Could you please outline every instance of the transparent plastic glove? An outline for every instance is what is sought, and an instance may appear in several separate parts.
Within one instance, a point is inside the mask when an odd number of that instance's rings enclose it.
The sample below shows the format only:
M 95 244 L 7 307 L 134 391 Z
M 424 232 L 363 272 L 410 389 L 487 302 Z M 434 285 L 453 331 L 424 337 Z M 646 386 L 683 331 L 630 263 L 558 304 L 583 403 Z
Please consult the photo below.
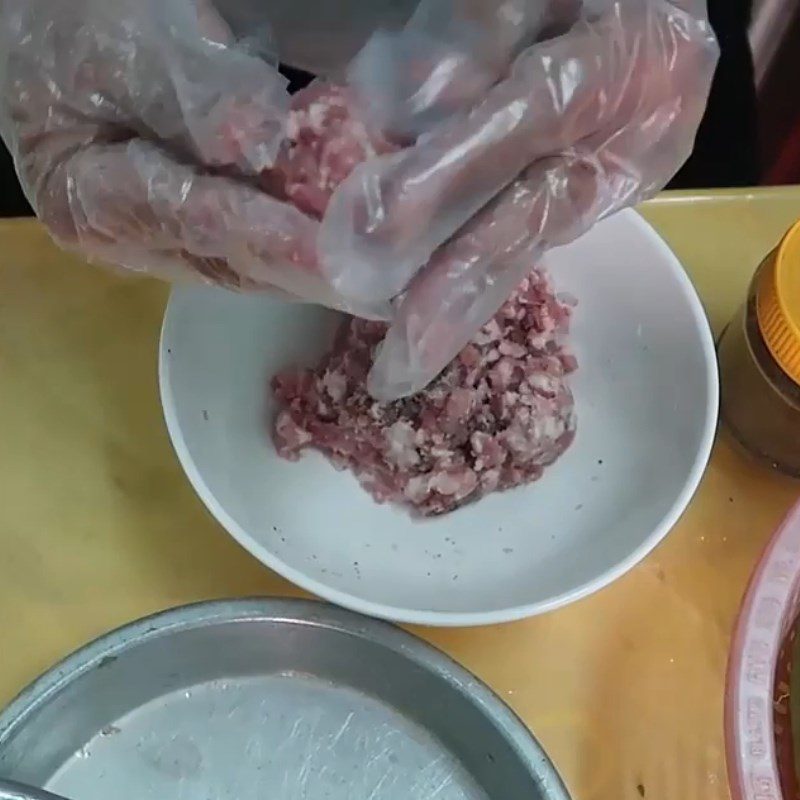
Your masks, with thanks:
M 284 80 L 264 56 L 270 44 L 254 24 L 237 40 L 207 0 L 0 0 L 0 132 L 9 145 L 28 197 L 58 243 L 93 258 L 169 278 L 191 275 L 219 285 L 249 289 L 277 288 L 290 295 L 337 307 L 342 305 L 318 272 L 316 256 L 317 222 L 258 188 L 254 177 L 274 162 L 284 135 L 289 99 Z
M 686 141 L 687 147 L 678 153 L 661 182 L 667 181 L 688 154 L 699 117 L 691 112 L 703 107 L 717 55 L 716 43 L 707 21 L 663 0 L 611 0 L 603 14 L 581 19 L 564 35 L 534 45 L 517 56 L 508 77 L 495 85 L 467 114 L 455 116 L 424 135 L 414 147 L 361 165 L 338 191 L 329 208 L 321 238 L 323 265 L 337 288 L 348 296 L 383 300 L 398 294 L 437 248 L 526 167 L 539 159 L 553 156 L 592 135 L 655 123 L 666 115 L 678 138 Z M 640 169 L 634 162 L 627 169 Z
M 422 0 L 406 25 L 399 33 L 379 29 L 350 64 L 347 71 L 348 83 L 356 89 L 369 108 L 371 117 L 381 128 L 399 139 L 414 139 L 455 113 L 466 109 L 505 73 L 513 57 L 519 50 L 540 38 L 568 28 L 578 18 L 582 0 Z
M 394 322 L 371 375 L 371 392 L 384 399 L 409 394 L 425 386 L 498 308 L 524 274 L 547 248 L 570 241 L 602 217 L 652 195 L 666 183 L 690 153 L 719 53 L 702 2 L 673 3 L 661 0 L 596 0 L 566 33 L 528 47 L 515 58 L 507 76 L 494 85 L 473 107 L 426 132 L 413 147 L 361 164 L 334 195 L 320 233 L 323 268 L 338 292 L 372 302 L 402 294 Z

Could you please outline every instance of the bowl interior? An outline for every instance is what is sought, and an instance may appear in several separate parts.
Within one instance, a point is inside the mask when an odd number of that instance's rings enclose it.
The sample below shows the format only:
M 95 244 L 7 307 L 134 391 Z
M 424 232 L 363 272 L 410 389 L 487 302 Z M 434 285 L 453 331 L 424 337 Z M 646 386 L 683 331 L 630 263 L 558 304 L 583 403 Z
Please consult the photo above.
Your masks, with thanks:
M 579 428 L 574 445 L 536 484 L 489 497 L 444 517 L 419 522 L 397 507 L 375 504 L 348 472 L 336 472 L 320 454 L 311 453 L 293 464 L 276 456 L 268 431 L 275 409 L 267 387 L 270 375 L 294 363 L 314 364 L 327 347 L 338 316 L 327 310 L 205 288 L 175 289 L 164 322 L 160 365 L 162 398 L 168 426 L 179 457 L 200 496 L 228 531 L 260 560 L 311 591 L 358 610 L 399 620 L 451 624 L 511 619 L 559 605 L 602 586 L 634 564 L 669 530 L 692 495 L 708 456 L 716 418 L 717 388 L 713 343 L 701 305 L 680 264 L 653 230 L 634 212 L 624 212 L 600 224 L 578 241 L 550 253 L 547 263 L 558 289 L 578 297 L 571 340 L 581 365 L 573 380 Z

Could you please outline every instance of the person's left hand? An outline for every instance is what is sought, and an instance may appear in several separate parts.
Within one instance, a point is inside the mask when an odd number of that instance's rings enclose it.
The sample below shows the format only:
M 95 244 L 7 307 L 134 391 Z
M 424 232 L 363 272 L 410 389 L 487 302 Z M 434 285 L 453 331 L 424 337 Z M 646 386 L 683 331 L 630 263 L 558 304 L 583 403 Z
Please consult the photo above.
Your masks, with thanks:
M 92 259 L 170 279 L 191 278 L 238 290 L 269 291 L 335 307 L 346 307 L 318 270 L 316 244 L 319 224 L 282 198 L 264 191 L 257 180 L 264 169 L 273 165 L 285 137 L 290 100 L 284 79 L 273 65 L 252 50 L 253 41 L 236 40 L 209 0 L 1 0 L 0 5 L 0 133 L 9 145 L 23 186 L 38 215 L 58 243 Z

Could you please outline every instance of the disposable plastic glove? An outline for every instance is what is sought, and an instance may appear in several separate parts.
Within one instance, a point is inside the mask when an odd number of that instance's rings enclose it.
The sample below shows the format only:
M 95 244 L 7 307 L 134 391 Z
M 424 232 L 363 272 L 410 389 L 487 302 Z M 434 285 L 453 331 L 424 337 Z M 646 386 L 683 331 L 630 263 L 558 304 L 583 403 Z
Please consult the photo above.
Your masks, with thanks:
M 703 2 L 655 0 L 598 0 L 582 3 L 472 0 L 459 8 L 459 23 L 442 26 L 436 13 L 437 0 L 425 1 L 404 32 L 379 34 L 352 64 L 351 80 L 401 134 L 419 137 L 412 147 L 361 164 L 335 193 L 323 222 L 320 240 L 323 270 L 342 295 L 373 303 L 400 295 L 393 324 L 370 375 L 370 390 L 381 399 L 410 394 L 426 385 L 498 308 L 546 249 L 571 241 L 604 216 L 649 197 L 665 185 L 691 151 L 719 53 Z M 491 41 L 503 43 L 487 54 L 470 34 L 470 14 Z M 403 74 L 422 74 L 424 91 L 413 91 Z M 539 42 L 549 26 L 556 35 Z M 389 85 L 388 100 L 380 94 Z
M 207 0 L 0 0 L 0 133 L 11 148 L 22 183 L 39 216 L 60 244 L 102 261 L 170 278 L 191 275 L 215 284 L 238 289 L 278 289 L 294 297 L 348 309 L 320 276 L 315 262 L 318 222 L 261 190 L 254 177 L 273 162 L 284 136 L 289 103 L 285 80 L 264 57 L 262 30 L 256 27 L 237 39 Z
M 372 390 L 385 399 L 421 389 L 491 314 L 546 247 L 574 238 L 596 219 L 657 189 L 687 155 L 716 58 L 713 38 L 702 14 L 683 12 L 664 2 L 618 2 L 590 12 L 576 0 L 466 0 L 451 7 L 426 0 L 401 34 L 385 34 L 386 69 L 396 89 L 379 102 L 363 84 L 364 98 L 391 112 L 383 121 L 405 136 L 423 134 L 415 146 L 397 155 L 369 161 L 339 190 L 321 228 L 325 268 L 319 268 L 319 223 L 247 182 L 273 163 L 283 135 L 288 104 L 283 78 L 263 58 L 263 40 L 249 19 L 237 40 L 205 0 L 76 0 L 68 4 L 37 0 L 1 0 L 0 11 L 0 130 L 11 148 L 30 198 L 58 241 L 98 259 L 162 275 L 198 274 L 210 282 L 243 289 L 278 288 L 293 296 L 371 316 L 389 318 L 389 299 L 402 292 L 392 311 L 396 318 L 372 373 Z M 566 29 L 566 35 L 525 49 L 533 40 Z M 351 71 L 354 83 L 370 52 L 369 45 Z M 404 77 L 404 59 L 411 52 L 416 70 Z M 429 260 L 430 253 L 461 227 L 459 232 Z M 237 0 L 239 6 L 258 11 L 258 4 Z M 475 23 L 486 36 L 474 38 Z M 316 51 L 305 41 L 308 58 Z

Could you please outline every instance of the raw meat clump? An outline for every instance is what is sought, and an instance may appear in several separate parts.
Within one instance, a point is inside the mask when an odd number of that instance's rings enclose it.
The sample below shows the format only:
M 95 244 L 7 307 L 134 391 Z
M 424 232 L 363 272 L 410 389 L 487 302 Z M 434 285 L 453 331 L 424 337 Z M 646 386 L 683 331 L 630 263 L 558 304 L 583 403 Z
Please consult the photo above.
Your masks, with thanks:
M 491 492 L 533 482 L 572 442 L 575 429 L 574 402 L 566 377 L 577 365 L 563 344 L 572 309 L 554 295 L 545 274 L 540 270 L 531 274 L 497 313 L 427 389 L 411 397 L 383 404 L 370 397 L 365 384 L 376 350 L 386 333 L 386 324 L 352 318 L 343 323 L 331 351 L 315 370 L 291 369 L 274 377 L 272 387 L 281 409 L 275 423 L 274 438 L 279 454 L 294 461 L 308 447 L 319 449 L 340 469 L 350 469 L 378 502 L 391 501 L 409 506 L 422 515 L 442 514 Z
M 272 387 L 281 408 L 275 423 L 274 437 L 279 454 L 294 461 L 309 446 L 324 452 L 339 469 L 350 468 L 377 501 L 401 503 L 424 515 L 441 514 L 490 492 L 525 484 L 540 477 L 544 467 L 558 458 L 571 443 L 575 429 L 574 402 L 566 378 L 576 364 L 563 345 L 572 309 L 555 297 L 543 271 L 533 272 L 499 311 L 427 389 L 413 397 L 383 404 L 370 397 L 366 386 L 376 349 L 386 334 L 386 324 L 352 318 L 343 323 L 332 350 L 315 370 L 291 369 L 273 378 Z M 274 195 L 285 198 L 312 217 L 321 218 L 336 187 L 366 158 L 398 149 L 365 122 L 349 89 L 317 82 L 294 96 L 284 144 L 274 167 L 262 175 L 263 185 Z
M 358 164 L 370 157 L 394 151 L 396 147 L 371 127 L 360 112 L 352 91 L 345 87 L 319 81 L 293 95 L 284 143 L 273 168 L 262 173 L 262 184 L 272 194 L 289 200 L 302 211 L 315 218 L 321 218 L 335 189 Z

